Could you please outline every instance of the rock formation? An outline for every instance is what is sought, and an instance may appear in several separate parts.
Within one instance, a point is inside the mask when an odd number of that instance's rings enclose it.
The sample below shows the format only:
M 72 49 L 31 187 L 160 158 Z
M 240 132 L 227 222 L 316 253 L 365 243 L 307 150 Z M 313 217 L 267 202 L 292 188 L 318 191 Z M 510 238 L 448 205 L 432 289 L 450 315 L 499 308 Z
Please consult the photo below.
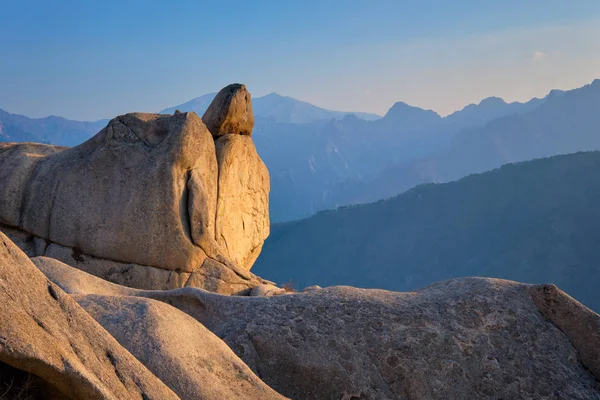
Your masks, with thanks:
M 202 119 L 213 136 L 217 137 L 228 134 L 251 135 L 254 124 L 254 118 L 252 109 L 251 96 L 244 85 L 240 84 L 231 84 L 220 91 L 215 97 L 207 109 Z
M 261 210 L 268 209 L 268 193 L 264 189 L 269 187 L 269 177 L 267 169 L 258 155 L 251 138 L 247 136 L 229 134 L 221 136 L 216 142 L 217 156 L 219 172 L 219 201 L 217 206 L 216 225 L 216 234 L 217 242 L 231 260 L 245 269 L 249 270 L 260 253 L 265 238 L 263 233 L 269 231 L 269 223 L 268 215 Z
M 250 95 L 244 86 L 235 84 L 222 89 L 201 119 L 195 113 L 155 114 L 127 114 L 114 119 L 94 137 L 78 147 L 66 148 L 28 143 L 0 145 L 0 302 L 3 312 L 0 325 L 0 397 L 21 398 L 26 386 L 28 397 L 58 399 L 194 399 L 217 400 L 252 399 L 339 399 L 343 400 L 548 398 L 600 399 L 600 317 L 552 285 L 529 285 L 497 279 L 465 278 L 442 282 L 411 293 L 338 287 L 310 286 L 301 293 L 291 293 L 249 272 L 269 231 L 268 201 L 269 175 L 251 140 L 253 121 Z
M 53 283 L 49 282 L 21 250 L 0 232 L 0 303 L 2 307 L 2 317 L 0 321 L 0 362 L 35 375 L 53 389 L 72 399 L 179 399 L 176 395 L 127 351 L 69 296 Z M 7 389 L 3 386 L 2 393 Z
M 264 282 L 248 272 L 256 259 L 269 232 L 268 200 L 269 190 L 269 175 L 250 138 L 253 121 L 250 95 L 244 85 L 235 84 L 222 89 L 201 120 L 194 112 L 168 115 L 134 113 L 117 117 L 95 136 L 79 146 L 67 148 L 36 144 L 1 144 L 0 156 L 0 228 L 31 256 L 50 256 L 109 280 L 131 286 L 150 289 L 167 289 L 193 285 L 228 294 L 245 292 Z
M 233 352 L 226 344 L 192 317 L 160 301 L 136 297 L 85 295 L 73 296 L 78 303 L 129 351 L 164 383 L 183 399 L 279 399 L 284 399 L 264 383 Z
M 125 295 L 161 300 L 189 314 L 222 339 L 264 382 L 283 395 L 296 399 L 318 398 L 355 399 L 406 399 L 547 398 L 600 399 L 600 317 L 552 285 L 529 285 L 497 279 L 467 278 L 445 281 L 411 293 L 402 293 L 346 287 L 314 288 L 305 292 L 268 297 L 235 297 L 213 294 L 193 287 L 166 291 L 142 291 L 111 284 L 54 260 L 36 258 L 35 262 L 47 277 L 70 294 Z

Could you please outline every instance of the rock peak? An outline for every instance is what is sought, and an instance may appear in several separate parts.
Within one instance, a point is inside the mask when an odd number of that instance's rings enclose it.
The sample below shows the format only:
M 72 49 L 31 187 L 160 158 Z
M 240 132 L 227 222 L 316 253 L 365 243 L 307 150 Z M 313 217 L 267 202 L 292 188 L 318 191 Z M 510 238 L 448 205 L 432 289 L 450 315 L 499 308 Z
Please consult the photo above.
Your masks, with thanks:
M 215 97 L 202 117 L 204 123 L 214 137 L 222 136 L 228 134 L 251 135 L 254 122 L 254 118 L 252 109 L 251 96 L 244 84 L 234 83 L 223 88 Z

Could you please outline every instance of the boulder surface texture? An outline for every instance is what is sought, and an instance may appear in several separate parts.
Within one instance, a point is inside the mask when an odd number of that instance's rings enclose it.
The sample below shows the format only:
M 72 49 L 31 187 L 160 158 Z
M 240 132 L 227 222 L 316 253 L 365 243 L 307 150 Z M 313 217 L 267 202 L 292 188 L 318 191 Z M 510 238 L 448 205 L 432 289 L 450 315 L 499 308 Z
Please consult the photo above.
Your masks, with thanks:
M 600 316 L 579 303 L 552 285 L 529 285 L 505 280 L 482 278 L 463 278 L 442 282 L 411 293 L 359 289 L 341 286 L 267 297 L 239 297 L 225 296 L 194 288 L 185 288 L 167 291 L 145 291 L 119 287 L 55 261 L 42 266 L 41 259 L 35 259 L 41 270 L 54 282 L 69 293 L 123 295 L 151 298 L 165 302 L 189 314 L 219 337 L 267 384 L 282 395 L 297 399 L 500 399 L 524 398 L 539 399 L 600 399 Z
M 217 96 L 202 119 L 194 113 L 179 113 L 168 115 L 135 113 L 120 116 L 110 121 L 107 127 L 81 145 L 71 148 L 28 143 L 4 144 L 0 147 L 0 229 L 12 237 L 21 235 L 22 239 L 14 241 L 32 256 L 51 256 L 107 279 L 139 288 L 157 289 L 196 286 L 227 294 L 243 292 L 263 282 L 248 272 L 256 259 L 269 232 L 268 198 L 269 192 L 269 174 L 258 154 L 250 135 L 253 124 L 251 97 L 244 85 L 234 84 L 223 89 Z
M 0 232 L 0 303 L 2 307 L 2 317 L 0 321 L 0 362 L 35 376 L 51 388 L 71 399 L 157 399 L 155 400 L 180 398 L 126 350 L 68 295 L 44 276 L 21 250 Z

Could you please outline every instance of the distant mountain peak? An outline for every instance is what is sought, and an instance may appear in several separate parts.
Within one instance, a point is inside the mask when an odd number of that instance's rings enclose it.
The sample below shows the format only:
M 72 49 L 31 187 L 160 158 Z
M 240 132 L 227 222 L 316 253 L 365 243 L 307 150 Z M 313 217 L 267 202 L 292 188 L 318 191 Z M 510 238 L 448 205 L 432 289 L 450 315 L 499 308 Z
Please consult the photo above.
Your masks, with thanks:
M 554 89 L 549 92 L 548 97 L 557 97 L 561 96 L 565 94 L 565 91 L 556 89 Z
M 335 111 L 322 108 L 301 100 L 273 92 L 263 96 L 253 98 L 253 110 L 256 117 L 271 119 L 283 123 L 306 123 L 314 121 L 322 121 L 333 117 L 340 119 L 349 114 L 354 114 L 358 117 L 365 120 L 373 120 L 380 119 L 379 115 L 358 112 L 358 113 Z M 181 111 L 194 111 L 199 115 L 203 114 L 216 94 L 210 93 L 195 98 L 185 103 L 162 110 L 161 113 L 166 114 L 171 114 L 178 109 Z
M 418 114 L 423 115 L 428 115 L 431 117 L 437 116 L 436 117 L 442 119 L 437 113 L 432 110 L 428 110 L 422 109 L 418 107 L 412 106 L 404 102 L 400 101 L 394 104 L 388 111 L 385 115 L 383 119 L 398 118 L 402 118 L 408 116 L 414 116 Z
M 482 105 L 506 105 L 507 103 L 505 100 L 499 97 L 492 96 L 484 99 L 479 103 L 480 107 Z
M 256 98 L 258 99 L 275 98 L 291 98 L 288 96 L 284 96 L 279 94 L 275 92 L 272 92 L 268 94 L 261 97 Z

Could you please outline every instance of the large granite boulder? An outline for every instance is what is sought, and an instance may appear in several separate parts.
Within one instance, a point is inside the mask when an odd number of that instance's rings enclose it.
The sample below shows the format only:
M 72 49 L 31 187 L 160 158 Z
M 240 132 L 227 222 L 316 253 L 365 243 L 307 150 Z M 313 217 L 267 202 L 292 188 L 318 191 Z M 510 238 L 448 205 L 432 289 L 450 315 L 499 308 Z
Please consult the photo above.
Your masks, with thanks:
M 12 378 L 20 371 L 28 374 L 27 382 L 36 381 L 35 386 L 42 384 L 43 388 L 39 398 L 102 399 L 179 399 L 176 395 L 143 365 L 128 352 L 68 295 L 44 276 L 32 263 L 27 256 L 4 235 L 0 232 L 0 303 L 2 307 L 2 316 L 0 320 L 0 380 L 7 384 L 0 389 L 1 398 L 23 398 L 24 387 L 17 393 L 11 393 Z M 11 379 L 7 379 L 7 374 L 11 374 Z M 28 395 L 36 389 L 32 387 Z
M 216 220 L 216 237 L 219 245 L 233 262 L 246 270 L 250 270 L 261 251 L 265 238 L 265 233 L 269 233 L 270 225 L 269 216 L 261 210 L 268 209 L 269 194 L 268 190 L 270 186 L 268 170 L 259 156 L 252 140 L 249 136 L 226 134 L 216 140 L 216 148 L 219 173 L 219 189 Z
M 248 273 L 269 233 L 268 197 L 269 189 L 268 171 L 258 155 L 250 137 L 253 123 L 250 95 L 243 85 L 230 85 L 216 98 L 204 117 L 218 139 L 216 148 L 213 136 L 201 118 L 194 113 L 167 115 L 134 113 L 117 117 L 95 136 L 81 145 L 69 149 L 37 144 L 3 144 L 0 149 L 0 229 L 13 237 L 20 235 L 26 239 L 14 241 L 32 256 L 55 256 L 65 262 L 116 282 L 142 288 L 164 289 L 194 284 L 226 293 L 238 293 L 260 284 L 260 280 Z
M 145 291 L 122 288 L 54 261 L 45 265 L 35 259 L 41 270 L 54 282 L 69 293 L 102 294 L 124 294 L 161 300 L 191 315 L 227 343 L 240 358 L 272 388 L 289 398 L 382 399 L 467 399 L 531 398 L 600 399 L 600 317 L 552 285 L 529 285 L 497 279 L 467 278 L 445 281 L 411 293 L 401 293 L 345 287 L 317 288 L 302 293 L 265 297 L 238 297 L 224 296 L 193 288 L 186 288 L 167 291 Z

